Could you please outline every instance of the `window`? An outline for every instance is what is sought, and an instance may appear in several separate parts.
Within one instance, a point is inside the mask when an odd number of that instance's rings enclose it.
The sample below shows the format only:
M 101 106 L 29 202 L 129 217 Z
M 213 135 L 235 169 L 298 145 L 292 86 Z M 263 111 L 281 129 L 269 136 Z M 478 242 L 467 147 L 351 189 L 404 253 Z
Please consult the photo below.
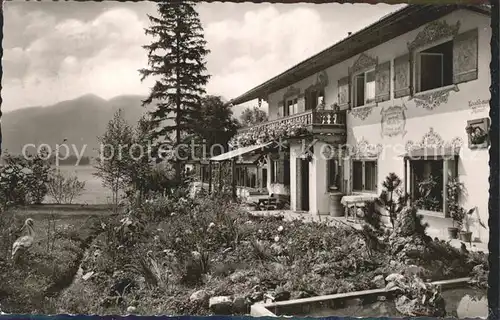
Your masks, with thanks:
M 327 180 L 328 178 L 328 189 L 333 190 L 340 190 L 341 178 L 340 173 L 341 175 L 341 170 L 340 161 L 336 159 L 329 159 L 331 160 L 327 160 L 327 164 L 328 168 L 327 169 L 328 175 Z
M 430 90 L 446 86 L 451 85 L 453 81 L 453 41 L 449 41 L 442 44 L 438 45 L 417 53 L 416 58 L 416 91 L 419 92 Z
M 298 114 L 298 99 L 296 98 L 288 100 L 287 99 L 287 103 L 286 114 L 287 116 L 296 114 L 297 112 Z
M 288 158 L 284 160 L 284 182 L 283 180 L 284 185 L 290 185 L 290 162 L 289 158 Z
M 443 176 L 443 160 L 412 160 L 410 164 L 412 175 L 412 198 L 417 208 L 424 210 L 441 212 L 443 209 L 443 185 L 444 181 Z
M 367 104 L 371 103 L 375 101 L 375 70 L 372 70 L 359 74 L 354 77 L 354 106 L 357 107 L 363 106 Z
M 285 116 L 284 111 L 284 107 L 283 105 L 279 105 L 278 109 L 278 113 L 277 115 L 279 119 L 279 117 L 283 117 Z
M 352 174 L 353 178 L 353 191 L 364 192 L 364 191 L 375 192 L 377 191 L 377 162 L 373 160 L 355 160 L 352 166 L 353 170 Z
M 306 95 L 306 110 L 310 110 L 315 109 L 319 104 L 324 102 L 324 89 L 317 89 L 315 90 L 309 90 Z

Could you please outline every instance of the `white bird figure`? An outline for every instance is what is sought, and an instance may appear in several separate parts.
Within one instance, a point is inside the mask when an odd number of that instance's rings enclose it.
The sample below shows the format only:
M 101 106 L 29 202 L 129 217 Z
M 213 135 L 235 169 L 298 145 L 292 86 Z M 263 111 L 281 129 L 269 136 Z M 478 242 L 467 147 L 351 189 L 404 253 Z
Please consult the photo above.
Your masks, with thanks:
M 27 235 L 22 236 L 15 241 L 12 247 L 12 258 L 14 261 L 18 257 L 20 253 L 28 249 L 33 245 L 34 241 L 35 232 L 34 229 L 34 223 L 33 219 L 29 218 L 27 218 L 21 230 L 27 232 Z

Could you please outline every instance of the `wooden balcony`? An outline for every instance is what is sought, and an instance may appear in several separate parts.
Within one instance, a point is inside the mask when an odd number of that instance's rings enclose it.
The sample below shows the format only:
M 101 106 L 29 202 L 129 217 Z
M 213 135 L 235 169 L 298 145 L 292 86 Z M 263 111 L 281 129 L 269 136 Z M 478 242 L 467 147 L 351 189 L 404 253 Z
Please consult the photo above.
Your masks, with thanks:
M 314 135 L 319 134 L 331 137 L 331 142 L 346 143 L 346 111 L 322 110 L 308 110 L 308 111 L 290 116 L 269 121 L 250 127 L 243 128 L 238 131 L 238 134 L 252 133 L 257 134 L 262 131 L 268 131 L 283 130 L 284 127 L 298 127 L 307 131 L 307 133 Z

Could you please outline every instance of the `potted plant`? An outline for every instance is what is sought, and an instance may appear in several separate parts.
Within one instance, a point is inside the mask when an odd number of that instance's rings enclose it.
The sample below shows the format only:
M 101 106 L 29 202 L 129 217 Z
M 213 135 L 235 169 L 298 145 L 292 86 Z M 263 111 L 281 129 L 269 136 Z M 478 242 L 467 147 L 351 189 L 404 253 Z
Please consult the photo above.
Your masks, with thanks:
M 454 208 L 450 210 L 450 214 L 452 218 L 453 225 L 452 227 L 448 227 L 448 235 L 450 239 L 457 239 L 458 237 L 459 230 L 461 230 L 463 225 L 464 218 L 466 213 L 464 209 L 461 207 L 455 205 L 450 207 Z
M 464 213 L 463 224 L 464 230 L 463 228 L 461 232 L 460 230 L 460 237 L 461 241 L 470 243 L 471 241 L 472 231 L 471 233 L 470 229 L 472 222 L 472 215 L 476 208 L 473 208 L 469 210 Z
M 463 188 L 463 183 L 459 182 L 456 178 L 450 180 L 447 185 L 447 200 L 448 212 L 452 219 L 453 225 L 452 227 L 448 227 L 448 234 L 450 239 L 457 239 L 459 230 L 462 228 L 464 217 L 466 213 L 464 209 L 459 205 L 459 197 L 462 192 Z

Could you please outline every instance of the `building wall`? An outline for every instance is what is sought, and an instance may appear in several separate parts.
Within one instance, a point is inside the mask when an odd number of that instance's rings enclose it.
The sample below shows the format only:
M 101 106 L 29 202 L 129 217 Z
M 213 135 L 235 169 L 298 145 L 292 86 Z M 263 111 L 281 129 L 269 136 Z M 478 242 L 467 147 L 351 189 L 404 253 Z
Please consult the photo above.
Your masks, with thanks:
M 447 100 L 437 104 L 432 110 L 417 106 L 416 99 L 402 98 L 394 99 L 394 59 L 408 53 L 407 44 L 412 41 L 425 26 L 412 31 L 365 52 L 366 55 L 378 58 L 379 64 L 391 60 L 391 98 L 387 101 L 374 105 L 366 110 L 366 118 L 359 117 L 350 112 L 347 118 L 347 143 L 354 146 L 363 139 L 373 145 L 381 144 L 384 148 L 378 162 L 378 194 L 381 190 L 380 184 L 389 172 L 393 172 L 404 178 L 404 165 L 401 156 L 405 151 L 405 145 L 408 141 L 419 142 L 432 127 L 434 132 L 442 138 L 443 142 L 448 143 L 459 137 L 464 143 L 461 149 L 458 169 L 459 179 L 465 183 L 467 194 L 462 204 L 467 209 L 476 205 L 482 221 L 487 224 L 488 214 L 488 190 L 489 182 L 488 149 L 472 150 L 468 148 L 465 127 L 470 119 L 488 118 L 490 93 L 489 94 L 490 78 L 489 64 L 491 59 L 489 42 L 491 38 L 490 18 L 480 14 L 465 10 L 458 10 L 441 19 L 454 26 L 460 20 L 459 34 L 478 27 L 478 80 L 458 84 L 458 92 L 451 91 Z M 310 204 L 311 212 L 328 212 L 328 196 L 326 190 L 326 184 L 323 180 L 326 176 L 326 163 L 322 160 L 313 160 L 310 166 L 310 191 L 316 195 Z M 348 76 L 348 69 L 359 58 L 357 56 L 325 70 L 330 81 L 325 90 L 325 100 L 327 108 L 338 101 L 338 80 Z M 382 133 L 382 111 L 394 106 L 402 106 L 405 118 L 401 120 L 405 130 L 390 138 Z M 284 88 L 268 96 L 270 120 L 277 118 L 278 104 L 287 88 Z M 478 237 L 484 242 L 488 241 L 488 231 L 480 228 L 477 223 L 473 229 L 473 237 Z M 294 88 L 300 88 L 302 92 L 316 80 L 316 74 L 295 84 Z M 295 185 L 295 162 L 292 158 L 291 167 L 291 182 L 292 208 L 294 208 Z M 479 100 L 484 101 L 478 108 L 472 106 Z

